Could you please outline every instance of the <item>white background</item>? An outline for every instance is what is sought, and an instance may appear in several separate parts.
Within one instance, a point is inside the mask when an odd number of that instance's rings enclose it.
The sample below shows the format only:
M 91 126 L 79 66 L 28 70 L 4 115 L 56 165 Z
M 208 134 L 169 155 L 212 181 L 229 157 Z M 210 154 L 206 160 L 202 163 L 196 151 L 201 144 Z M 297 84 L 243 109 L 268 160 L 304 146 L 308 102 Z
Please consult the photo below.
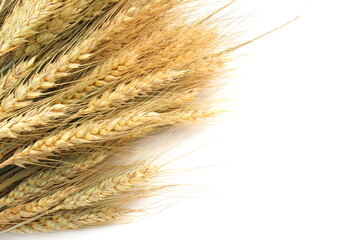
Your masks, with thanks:
M 1 239 L 15 240 L 46 239 L 89 240 L 110 239 L 208 239 L 248 240 L 253 239 L 317 239 L 360 239 L 360 151 L 360 83 L 359 63 L 360 51 L 360 8 L 357 0 L 340 1 L 304 0 L 246 0 L 243 9 L 234 9 L 241 15 L 243 10 L 247 18 L 245 26 L 247 30 L 243 40 L 267 31 L 300 14 L 301 18 L 290 25 L 244 48 L 237 53 L 242 56 L 231 65 L 236 69 L 222 93 L 229 99 L 230 114 L 187 138 L 177 151 L 184 153 L 199 149 L 174 163 L 189 167 L 208 166 L 178 176 L 179 181 L 194 184 L 185 195 L 190 196 L 159 213 L 131 224 L 111 226 L 87 230 L 19 236 L 4 234 Z

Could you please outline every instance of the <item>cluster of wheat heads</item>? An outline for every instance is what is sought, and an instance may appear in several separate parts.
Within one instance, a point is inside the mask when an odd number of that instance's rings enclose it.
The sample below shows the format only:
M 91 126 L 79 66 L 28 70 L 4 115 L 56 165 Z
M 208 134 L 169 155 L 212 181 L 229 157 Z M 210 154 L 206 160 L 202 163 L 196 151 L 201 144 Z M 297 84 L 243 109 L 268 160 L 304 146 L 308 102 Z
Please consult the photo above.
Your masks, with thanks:
M 0 5 L 0 158 L 0 233 L 11 231 L 21 233 L 73 229 L 96 226 L 116 221 L 127 222 L 137 210 L 128 208 L 128 203 L 137 199 L 152 196 L 170 185 L 160 184 L 154 179 L 165 172 L 153 160 L 143 159 L 118 162 L 119 155 L 128 157 L 135 142 L 157 131 L 182 124 L 212 117 L 217 112 L 212 109 L 204 91 L 215 86 L 214 81 L 223 71 L 230 51 L 235 48 L 227 45 L 228 36 L 221 30 L 223 23 L 213 18 L 218 12 L 203 14 L 195 13 L 202 4 L 197 0 L 1 0 Z

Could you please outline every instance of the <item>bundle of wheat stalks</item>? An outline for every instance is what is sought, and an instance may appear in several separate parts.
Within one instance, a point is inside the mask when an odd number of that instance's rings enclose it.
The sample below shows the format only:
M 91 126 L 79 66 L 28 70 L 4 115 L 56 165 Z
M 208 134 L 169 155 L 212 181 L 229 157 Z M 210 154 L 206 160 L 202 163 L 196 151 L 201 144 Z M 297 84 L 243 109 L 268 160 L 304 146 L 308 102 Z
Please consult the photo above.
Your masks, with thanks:
M 82 228 L 100 225 L 116 221 L 127 222 L 138 209 L 129 208 L 129 203 L 137 199 L 151 196 L 170 186 L 154 180 L 165 171 L 152 159 L 127 160 L 136 142 L 159 130 L 210 117 L 216 113 L 203 92 L 217 85 L 212 81 L 223 71 L 229 52 L 236 48 L 223 43 L 229 39 L 220 29 L 223 23 L 213 18 L 219 11 L 205 14 L 195 14 L 201 5 L 197 0 L 2 0 L 0 4 L 0 60 L 1 64 L 0 89 L 0 157 L 0 213 L 1 233 L 10 231 L 20 233 Z M 119 163 L 119 154 L 124 160 Z

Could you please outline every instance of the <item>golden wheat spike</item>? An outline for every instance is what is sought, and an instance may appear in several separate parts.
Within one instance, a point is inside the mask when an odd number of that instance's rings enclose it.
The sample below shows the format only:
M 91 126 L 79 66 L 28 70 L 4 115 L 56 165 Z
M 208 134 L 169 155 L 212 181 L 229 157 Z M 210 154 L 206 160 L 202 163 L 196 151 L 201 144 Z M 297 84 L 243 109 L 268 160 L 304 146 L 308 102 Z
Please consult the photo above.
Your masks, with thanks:
M 0 23 L 2 24 L 4 20 L 4 18 L 7 13 L 7 12 L 16 1 L 17 0 L 1 0 L 0 3 Z
M 19 62 L 21 63 L 16 64 L 16 66 L 8 71 L 5 75 L 0 78 L 0 94 L 4 93 L 6 90 L 10 89 L 10 87 L 25 76 L 27 75 L 29 69 L 33 66 L 35 61 L 35 57 L 34 57 L 29 60 Z
M 21 233 L 75 229 L 100 225 L 118 220 L 127 221 L 137 210 L 126 210 L 119 207 L 141 198 L 153 196 L 172 185 L 163 185 L 155 178 L 163 173 L 158 165 L 149 159 L 145 152 L 133 161 L 132 155 L 141 147 L 137 143 L 152 133 L 214 116 L 218 111 L 210 109 L 209 95 L 214 92 L 209 88 L 221 85 L 213 81 L 224 69 L 228 53 L 242 45 L 230 48 L 226 45 L 233 38 L 226 33 L 228 26 L 215 16 L 228 5 L 205 16 L 197 10 L 204 2 L 196 0 L 12 0 L 6 1 L 0 0 L 0 190 L 0 234 L 10 231 Z
M 89 206 L 93 204 L 107 199 L 117 195 L 124 191 L 128 191 L 134 188 L 138 185 L 144 184 L 158 173 L 160 167 L 153 166 L 149 166 L 147 163 L 142 166 L 138 166 L 132 167 L 125 171 L 106 178 L 64 199 L 64 201 L 53 209 L 55 211 L 66 209 L 76 209 L 76 208 Z
M 93 99 L 87 107 L 91 109 L 98 102 L 99 104 L 109 102 L 110 104 L 112 98 L 114 102 L 120 102 L 129 98 L 135 97 L 139 94 L 143 94 L 152 89 L 158 89 L 163 87 L 173 79 L 178 78 L 173 76 L 175 73 L 181 75 L 181 73 L 188 70 L 185 66 L 191 65 L 191 69 L 195 65 L 201 66 L 196 59 L 203 50 L 192 50 L 197 48 L 204 49 L 211 48 L 211 43 L 215 40 L 213 34 L 197 34 L 205 30 L 200 26 L 190 30 L 184 30 L 179 34 L 180 29 L 176 26 L 156 32 L 145 38 L 144 43 L 136 45 L 127 49 L 122 49 L 116 53 L 120 56 L 111 57 L 108 61 L 103 64 L 98 66 L 93 72 L 78 80 L 79 83 L 69 89 L 68 93 L 56 102 L 64 104 L 73 104 L 82 100 L 96 91 L 98 96 L 101 92 L 101 88 L 105 89 L 114 84 L 121 82 L 115 90 L 108 90 L 97 100 Z M 194 40 L 188 42 L 188 44 L 183 44 L 185 37 L 181 35 L 184 35 L 190 39 L 197 36 Z M 147 76 L 140 76 L 145 72 L 151 69 L 155 71 Z M 209 65 L 210 60 L 202 61 Z M 159 48 L 159 52 L 154 53 L 156 48 Z M 176 33 L 181 36 L 172 37 Z M 182 71 L 178 70 L 183 68 L 187 69 Z M 175 55 L 178 59 L 173 59 Z
M 65 230 L 72 229 L 76 229 L 88 227 L 98 226 L 114 222 L 119 222 L 119 220 L 127 221 L 127 220 L 131 211 L 109 206 L 110 207 L 104 206 L 106 207 L 84 208 L 64 211 L 60 211 L 53 214 L 50 214 L 39 219 L 23 225 L 16 228 L 11 232 L 20 233 L 28 233 L 43 232 Z
M 24 218 L 30 218 L 47 211 L 52 207 L 56 205 L 70 194 L 74 193 L 78 190 L 76 186 L 71 186 L 66 188 L 65 188 L 43 197 L 38 200 L 23 204 L 17 206 L 12 208 L 7 209 L 1 212 L 0 213 L 0 222 L 4 224 L 4 223 L 11 224 Z
M 139 111 L 119 117 L 94 123 L 85 124 L 69 130 L 63 130 L 56 134 L 44 138 L 17 152 L 7 160 L 0 164 L 0 169 L 8 165 L 16 165 L 22 167 L 26 164 L 34 164 L 38 163 L 42 160 L 44 160 L 58 152 L 86 144 L 94 144 L 108 140 L 116 139 L 124 136 L 125 133 L 133 128 L 137 128 L 141 126 L 146 127 L 147 124 L 161 126 L 181 124 L 181 123 L 195 121 L 202 118 L 206 118 L 215 114 L 216 112 L 201 109 L 189 110 L 185 110 L 181 109 L 173 112 L 165 113 L 147 112 Z
M 183 75 L 186 71 L 169 71 L 167 72 L 161 72 L 153 74 L 150 74 L 144 77 L 135 79 L 128 83 L 119 84 L 114 90 L 107 91 L 101 95 L 101 97 L 90 100 L 86 108 L 82 109 L 77 113 L 81 115 L 87 114 L 106 109 L 109 109 L 115 106 L 120 107 L 127 101 L 147 92 L 165 87 L 167 85 L 169 85 Z
M 120 80 L 123 73 L 127 71 L 135 64 L 138 56 L 135 52 L 128 52 L 122 53 L 117 56 L 111 58 L 104 63 L 98 66 L 90 73 L 84 77 L 78 80 L 78 83 L 71 87 L 68 92 L 65 93 L 63 97 L 56 101 L 57 103 L 66 104 L 74 104 L 87 97 L 100 88 Z
M 86 21 L 91 20 L 105 12 L 114 5 L 121 1 L 122 0 L 98 0 L 94 2 L 87 11 L 85 11 L 84 15 L 81 19 L 81 21 Z
M 20 85 L 11 93 L 2 100 L 0 104 L 0 112 L 4 113 L 13 111 L 17 109 L 22 108 L 31 104 L 33 100 L 41 96 L 45 90 L 54 87 L 59 79 L 69 76 L 72 70 L 80 68 L 82 62 L 91 58 L 96 51 L 116 33 L 124 31 L 140 21 L 151 18 L 148 12 L 152 7 L 159 7 L 162 3 L 172 1 L 170 0 L 156 0 L 148 3 L 132 7 L 120 13 L 111 20 L 104 23 L 101 28 L 92 32 L 91 35 L 72 48 L 69 52 L 59 57 L 59 59 L 53 63 L 47 64 L 41 72 L 32 75 L 30 79 L 27 82 Z
M 61 0 L 23 0 L 17 4 L 11 13 L 5 20 L 3 25 L 0 31 L 0 56 L 15 49 L 21 44 L 26 42 L 28 37 L 32 35 L 37 32 L 37 27 L 44 23 L 49 16 L 54 13 L 55 10 L 61 6 Z
M 65 114 L 66 110 L 66 106 L 61 104 L 57 104 L 51 107 L 45 106 L 32 110 L 14 118 L 0 122 L 0 139 L 7 138 L 18 138 L 18 136 L 26 132 L 29 132 L 33 130 L 37 127 L 42 126 L 48 124 L 51 120 L 61 116 Z
M 68 130 L 61 131 L 61 132 L 51 136 L 49 136 L 36 142 L 28 147 L 17 153 L 0 165 L 0 168 L 10 164 L 13 164 L 24 167 L 24 164 L 29 164 L 36 163 L 47 158 L 57 152 L 68 149 L 75 146 L 90 143 L 100 142 L 113 139 L 119 137 L 126 131 L 132 128 L 146 123 L 157 118 L 159 114 L 151 112 L 148 113 L 144 112 L 139 112 L 141 113 L 129 114 L 126 116 L 119 117 L 95 123 L 86 124 L 82 126 Z
M 58 10 L 57 14 L 51 18 L 48 22 L 40 26 L 38 33 L 34 35 L 29 38 L 29 43 L 22 48 L 20 48 L 14 53 L 18 57 L 22 57 L 23 55 L 30 56 L 37 52 L 43 47 L 48 44 L 57 40 L 60 34 L 64 32 L 75 24 L 83 18 L 83 11 L 92 4 L 95 0 L 66 0 Z
M 24 181 L 18 185 L 10 192 L 5 196 L 0 199 L 0 207 L 5 206 L 13 206 L 18 204 L 24 202 L 28 201 L 44 194 L 50 189 L 59 184 L 65 183 L 80 172 L 91 169 L 94 166 L 104 161 L 104 159 L 109 155 L 106 153 L 94 153 L 87 156 L 82 157 L 73 163 L 70 167 L 58 166 L 52 169 L 46 170 L 28 178 Z

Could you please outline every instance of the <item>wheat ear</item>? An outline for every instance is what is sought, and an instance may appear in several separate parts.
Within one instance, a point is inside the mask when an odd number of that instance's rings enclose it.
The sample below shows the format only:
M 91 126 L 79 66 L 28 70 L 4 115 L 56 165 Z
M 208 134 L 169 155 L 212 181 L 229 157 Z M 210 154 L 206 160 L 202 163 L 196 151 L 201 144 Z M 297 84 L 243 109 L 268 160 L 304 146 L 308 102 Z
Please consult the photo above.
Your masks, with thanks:
M 29 43 L 21 49 L 20 47 L 15 53 L 18 56 L 24 55 L 29 56 L 40 49 L 42 47 L 58 39 L 58 36 L 69 28 L 83 18 L 82 13 L 94 0 L 66 0 L 60 8 L 57 14 L 47 22 L 40 27 L 39 31 L 36 35 L 29 37 Z
M 154 177 L 159 172 L 159 168 L 155 166 L 144 165 L 142 166 L 128 169 L 127 171 L 111 176 L 92 185 L 64 199 L 64 201 L 53 209 L 55 211 L 66 209 L 75 209 L 81 207 L 85 207 L 93 204 L 107 199 L 117 195 L 123 192 L 128 191 L 134 188 L 139 185 L 146 183 L 150 179 Z
M 194 122 L 198 121 L 202 119 L 206 119 L 214 116 L 222 112 L 221 110 L 217 110 L 205 108 L 197 108 L 199 109 L 188 110 L 180 109 L 165 113 L 161 114 L 164 119 L 164 124 L 175 125 L 190 122 Z
M 45 22 L 47 17 L 49 17 L 61 4 L 61 0 L 22 0 L 21 3 L 17 4 L 14 8 L 11 15 L 5 19 L 4 23 L 0 31 L 0 56 L 16 48 L 23 43 L 27 41 L 27 38 L 35 33 L 38 26 L 39 26 Z
M 10 165 L 16 165 L 22 167 L 26 164 L 34 164 L 46 159 L 51 156 L 56 152 L 62 151 L 80 145 L 91 143 L 97 143 L 125 136 L 126 131 L 130 130 L 146 124 L 161 126 L 167 125 L 178 124 L 190 121 L 193 121 L 215 115 L 217 113 L 206 109 L 196 109 L 187 111 L 179 110 L 167 113 L 145 112 L 139 111 L 120 117 L 88 124 L 69 130 L 65 130 L 53 135 L 40 140 L 22 150 L 19 151 L 2 163 L 0 164 L 0 168 Z
M 4 76 L 0 78 L 0 94 L 1 94 L 7 90 L 14 84 L 28 73 L 28 71 L 33 65 L 35 61 L 35 57 L 29 60 L 20 62 L 21 63 L 16 64 L 16 66 L 8 71 Z
M 120 13 L 112 19 L 103 24 L 101 28 L 92 32 L 90 36 L 78 44 L 66 54 L 61 56 L 56 62 L 47 64 L 40 73 L 32 75 L 28 82 L 20 85 L 10 94 L 1 101 L 0 108 L 0 112 L 9 112 L 26 106 L 30 104 L 32 100 L 41 96 L 44 90 L 54 87 L 59 79 L 70 75 L 72 70 L 81 67 L 81 62 L 89 59 L 100 46 L 109 40 L 109 37 L 115 33 L 123 31 L 132 26 L 135 21 L 144 20 L 144 16 L 140 15 L 134 15 L 134 11 L 141 7 L 139 5 L 138 8 L 133 7 L 124 12 Z M 141 8 L 141 13 L 148 17 L 145 11 L 151 9 L 151 6 L 164 2 L 164 0 L 156 0 L 149 3 L 144 8 Z
M 82 126 L 73 129 L 61 131 L 61 132 L 38 141 L 15 154 L 4 162 L 0 164 L 0 168 L 10 164 L 12 164 L 23 167 L 26 164 L 36 163 L 47 158 L 57 152 L 68 149 L 79 144 L 94 143 L 119 137 L 126 131 L 132 128 L 146 123 L 157 118 L 159 114 L 151 112 L 147 113 L 142 112 L 140 113 L 130 114 L 120 117 L 95 123 L 86 124 Z
M 116 207 L 96 207 L 98 208 L 82 209 L 77 209 L 73 210 L 61 211 L 43 217 L 37 220 L 23 225 L 12 231 L 18 233 L 28 233 L 43 232 L 65 230 L 72 229 L 76 229 L 101 225 L 114 222 L 122 219 L 126 220 L 128 216 L 129 210 L 123 210 Z
M 38 200 L 27 203 L 11 208 L 5 210 L 0 213 L 0 220 L 3 224 L 6 223 L 11 224 L 15 222 L 24 218 L 30 218 L 47 211 L 52 207 L 56 205 L 61 201 L 71 194 L 78 190 L 77 186 L 72 186 L 67 188 L 61 189 L 52 194 L 43 197 Z
M 185 73 L 185 71 L 168 71 L 166 72 L 160 72 L 148 75 L 144 77 L 139 77 L 128 83 L 122 83 L 117 86 L 114 90 L 109 90 L 102 94 L 101 97 L 92 99 L 88 104 L 86 108 L 80 110 L 77 114 L 87 114 L 102 110 L 109 109 L 114 106 L 119 107 L 129 100 L 135 98 L 140 95 L 159 89 L 171 84 Z
M 58 103 L 67 104 L 72 104 L 76 103 L 86 97 L 100 88 L 108 85 L 112 83 L 120 80 L 123 73 L 129 70 L 135 63 L 138 57 L 137 53 L 131 52 L 120 53 L 119 56 L 117 56 L 110 59 L 104 63 L 96 67 L 91 73 L 84 77 L 80 79 L 76 85 L 72 86 L 68 92 L 59 100 L 57 100 Z
M 81 19 L 81 21 L 87 21 L 91 20 L 100 15 L 106 11 L 121 0 L 97 0 L 92 4 L 88 10 L 86 10 L 84 15 Z
M 52 169 L 46 170 L 35 175 L 27 179 L 18 185 L 10 192 L 5 196 L 0 199 L 0 206 L 13 206 L 25 201 L 28 201 L 36 197 L 46 193 L 49 189 L 56 185 L 64 183 L 68 181 L 82 171 L 87 170 L 100 163 L 104 161 L 108 154 L 102 153 L 94 153 L 89 155 L 91 156 L 82 157 L 71 165 L 70 167 L 59 166 Z
M 11 7 L 15 4 L 16 0 L 1 0 L 0 5 L 0 22 L 3 23 L 5 16 L 6 15 L 8 10 L 12 8 Z
M 150 70 L 163 65 L 167 64 L 169 54 L 173 55 L 180 54 L 180 52 L 186 52 L 189 50 L 183 48 L 181 41 L 171 39 L 171 37 L 177 34 L 179 30 L 178 27 L 171 27 L 173 28 L 160 30 L 159 29 L 145 38 L 140 46 L 136 43 L 121 49 L 111 49 L 111 54 L 108 56 L 110 59 L 98 66 L 88 75 L 78 80 L 76 85 L 72 85 L 66 93 L 59 99 L 55 102 L 65 104 L 73 104 L 78 102 L 86 97 L 91 96 L 96 91 L 103 87 L 114 86 L 110 84 L 129 82 L 132 79 L 140 85 L 140 82 L 151 82 L 150 78 L 153 78 L 159 81 L 159 76 L 154 76 L 154 74 L 148 77 L 140 77 L 146 70 Z M 158 48 L 163 49 L 164 53 L 162 53 L 163 57 L 153 53 Z M 186 57 L 187 62 L 193 61 L 193 55 L 192 58 Z M 190 32 L 194 34 L 199 31 L 192 31 Z M 118 42 L 117 46 L 121 46 L 122 44 Z M 126 86 L 130 89 L 130 84 Z M 104 99 L 106 94 L 110 94 L 111 91 L 105 94 Z M 170 43 L 171 47 L 168 46 Z
M 172 110 L 179 109 L 186 109 L 186 107 L 191 105 L 191 103 L 197 101 L 196 97 L 200 94 L 199 93 L 202 88 L 200 87 L 192 87 L 189 89 L 182 89 L 178 88 L 169 89 L 169 92 L 159 94 L 159 96 L 153 96 L 147 100 L 146 105 L 153 111 L 165 113 L 166 112 L 171 112 Z
M 17 117 L 6 120 L 0 123 L 0 139 L 5 138 L 17 138 L 20 134 L 25 132 L 29 132 L 33 130 L 37 127 L 42 126 L 50 122 L 52 120 L 65 114 L 66 106 L 61 104 L 57 104 L 51 107 L 47 106 L 44 106 L 30 111 Z

